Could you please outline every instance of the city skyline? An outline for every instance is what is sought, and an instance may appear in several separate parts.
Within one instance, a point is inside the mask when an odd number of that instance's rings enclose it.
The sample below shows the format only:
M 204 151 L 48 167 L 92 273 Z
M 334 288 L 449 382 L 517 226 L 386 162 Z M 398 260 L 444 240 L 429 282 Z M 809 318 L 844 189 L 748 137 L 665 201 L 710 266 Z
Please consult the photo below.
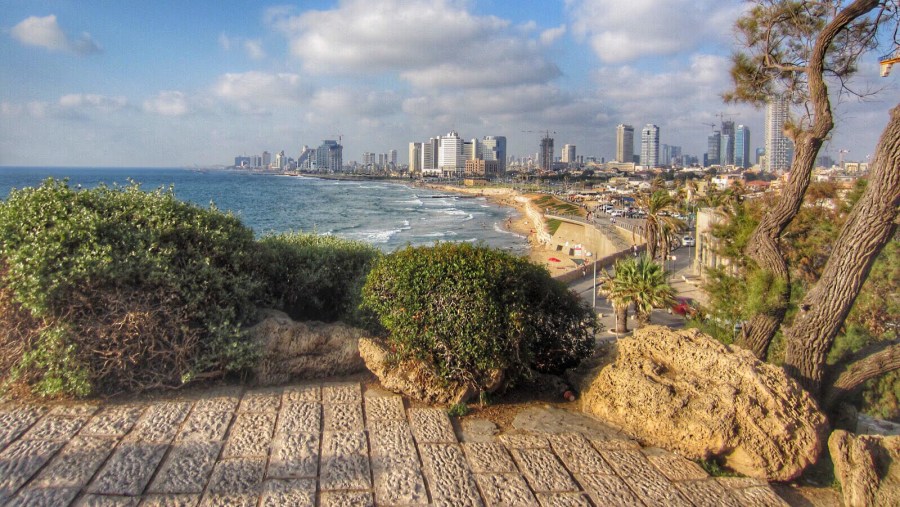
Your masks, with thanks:
M 764 132 L 764 111 L 744 105 L 723 105 L 719 95 L 728 89 L 733 22 L 747 5 L 743 1 L 681 0 L 624 4 L 613 0 L 522 1 L 514 3 L 491 0 L 316 0 L 285 6 L 243 0 L 151 3 L 132 1 L 109 3 L 39 0 L 7 4 L 0 14 L 0 49 L 5 69 L 0 75 L 0 165 L 176 166 L 222 164 L 236 154 L 278 149 L 295 158 L 303 145 L 342 137 L 347 161 L 389 147 L 400 151 L 400 163 L 406 163 L 408 142 L 439 132 L 464 131 L 468 139 L 500 134 L 507 137 L 507 154 L 521 157 L 539 151 L 543 131 L 553 131 L 558 147 L 572 143 L 584 157 L 616 159 L 616 124 L 660 126 L 659 145 L 679 146 L 685 154 L 703 157 L 710 125 L 724 115 L 755 132 Z M 887 87 L 872 102 L 836 101 L 837 127 L 822 153 L 837 158 L 838 150 L 847 150 L 846 160 L 866 161 L 887 121 L 887 101 L 896 78 L 880 79 L 876 50 L 861 60 L 858 86 Z M 626 20 L 641 19 L 643 30 L 631 30 Z M 763 136 L 755 136 L 748 150 L 761 147 Z M 670 27 L 692 26 L 690 34 Z

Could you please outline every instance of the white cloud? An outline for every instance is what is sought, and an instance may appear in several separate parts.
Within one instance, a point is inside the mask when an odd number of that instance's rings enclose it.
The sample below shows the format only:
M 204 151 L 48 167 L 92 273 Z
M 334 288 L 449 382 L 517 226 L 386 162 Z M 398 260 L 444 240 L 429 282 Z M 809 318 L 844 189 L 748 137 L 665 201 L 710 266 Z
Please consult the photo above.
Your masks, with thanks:
M 275 74 L 256 71 L 252 71 L 244 73 L 228 73 L 221 76 L 212 91 L 215 96 L 225 101 L 236 105 L 241 112 L 256 114 L 270 114 L 273 107 L 288 107 L 300 105 L 308 99 L 312 93 L 312 87 L 302 79 L 299 75 L 290 73 L 279 73 Z
M 661 2 L 654 0 L 568 0 L 567 5 L 573 33 L 582 40 L 587 40 L 598 57 L 605 63 L 625 63 L 645 56 L 667 55 L 694 50 L 709 39 L 719 42 L 729 42 L 734 22 L 745 7 L 740 2 L 715 0 L 668 0 Z
M 68 94 L 63 96 L 59 100 L 59 105 L 62 109 L 87 111 L 89 110 L 103 112 L 107 113 L 119 110 L 126 106 L 128 102 L 126 98 L 122 97 L 111 97 L 95 94 Z
M 70 39 L 62 30 L 58 24 L 56 16 L 51 14 L 45 17 L 30 16 L 13 27 L 10 31 L 11 36 L 24 45 L 42 47 L 50 51 L 65 52 L 83 55 L 101 52 L 101 47 L 93 40 L 89 33 L 85 32 L 78 39 Z
M 540 42 L 546 45 L 550 45 L 560 38 L 565 35 L 566 31 L 566 25 L 560 25 L 559 27 L 548 29 L 543 31 L 540 35 Z
M 143 108 L 145 112 L 166 116 L 181 116 L 187 114 L 190 110 L 187 96 L 183 92 L 177 91 L 160 91 L 156 97 L 148 99 L 143 102 Z
M 223 50 L 228 51 L 231 49 L 232 43 L 231 38 L 226 35 L 225 33 L 221 33 L 218 38 L 218 44 Z
M 327 114 L 333 117 L 360 117 L 367 118 L 385 116 L 400 112 L 403 100 L 395 93 L 390 91 L 366 91 L 335 88 L 319 89 L 312 98 L 309 105 L 318 112 Z
M 520 82 L 546 82 L 559 76 L 559 68 L 541 53 L 541 46 L 527 37 L 528 30 L 511 26 L 510 22 L 494 16 L 477 16 L 467 11 L 468 3 L 460 0 L 344 0 L 333 10 L 312 11 L 296 14 L 293 9 L 280 8 L 268 10 L 264 19 L 288 38 L 291 54 L 300 59 L 305 70 L 312 73 L 345 75 L 395 72 L 415 86 L 441 86 L 470 87 L 504 86 Z M 551 42 L 563 34 L 566 27 L 559 27 L 542 34 L 541 41 Z
M 266 54 L 262 46 L 261 40 L 257 39 L 248 40 L 243 41 L 243 46 L 246 53 L 251 59 L 255 60 L 259 60 L 265 58 Z

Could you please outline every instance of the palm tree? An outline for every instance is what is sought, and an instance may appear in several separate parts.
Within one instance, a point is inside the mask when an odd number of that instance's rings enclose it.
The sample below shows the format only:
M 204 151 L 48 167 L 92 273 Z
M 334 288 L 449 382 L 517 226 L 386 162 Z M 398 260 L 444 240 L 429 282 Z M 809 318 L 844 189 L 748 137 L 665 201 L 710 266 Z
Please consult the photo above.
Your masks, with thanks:
M 670 215 L 677 213 L 677 204 L 674 198 L 666 191 L 658 190 L 647 196 L 638 196 L 637 201 L 639 206 L 646 210 L 647 215 L 645 221 L 645 234 L 648 255 L 652 261 L 656 256 L 658 245 L 661 241 L 660 234 L 669 231 L 676 231 L 681 229 L 685 226 L 684 222 Z
M 666 282 L 662 267 L 645 256 L 638 258 L 627 258 L 616 263 L 614 276 L 606 273 L 607 280 L 602 289 L 603 294 L 612 304 L 617 316 L 616 333 L 624 333 L 628 331 L 627 326 L 628 307 L 633 303 L 639 324 L 649 323 L 651 309 L 671 305 L 675 300 L 675 292 Z

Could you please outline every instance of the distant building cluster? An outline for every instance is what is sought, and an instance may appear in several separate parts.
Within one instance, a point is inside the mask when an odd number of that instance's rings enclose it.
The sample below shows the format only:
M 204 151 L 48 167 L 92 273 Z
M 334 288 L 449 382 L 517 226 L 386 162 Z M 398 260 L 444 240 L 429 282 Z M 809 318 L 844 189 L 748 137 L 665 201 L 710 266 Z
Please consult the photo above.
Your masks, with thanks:
M 469 141 L 463 140 L 455 130 L 444 135 L 433 137 L 425 142 L 410 142 L 409 147 L 409 172 L 411 176 L 420 177 L 458 178 L 463 177 L 492 179 L 503 176 L 506 172 L 507 142 L 505 136 L 486 136 L 479 140 L 474 138 Z
M 310 148 L 304 144 L 297 159 L 286 156 L 283 150 L 272 156 L 268 151 L 264 151 L 262 155 L 238 156 L 234 158 L 234 168 L 283 172 L 295 171 L 321 173 L 328 173 L 341 172 L 343 168 L 343 147 L 339 142 L 332 140 L 324 140 L 318 148 Z

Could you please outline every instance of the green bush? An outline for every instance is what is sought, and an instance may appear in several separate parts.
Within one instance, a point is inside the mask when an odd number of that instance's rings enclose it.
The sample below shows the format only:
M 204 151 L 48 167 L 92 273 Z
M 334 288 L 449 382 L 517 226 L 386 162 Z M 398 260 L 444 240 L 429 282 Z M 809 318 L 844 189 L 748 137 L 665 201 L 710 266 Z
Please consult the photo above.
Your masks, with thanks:
M 359 322 L 364 319 L 358 313 L 361 289 L 374 260 L 381 254 L 378 250 L 365 243 L 343 239 L 337 237 L 297 233 L 288 233 L 266 236 L 260 240 L 260 251 L 257 257 L 256 276 L 261 280 L 263 288 L 262 305 L 286 311 L 294 320 L 346 321 Z
M 258 286 L 251 274 L 250 261 L 256 248 L 252 232 L 233 216 L 178 201 L 171 190 L 142 191 L 136 186 L 77 190 L 50 178 L 39 187 L 13 191 L 0 206 L 0 300 L 7 311 L 0 321 L 5 338 L 0 339 L 1 354 L 13 353 L 2 364 L 0 375 L 7 385 L 19 383 L 42 395 L 70 394 L 74 395 L 176 385 L 195 376 L 214 375 L 247 367 L 255 360 L 254 352 L 239 328 L 254 315 Z
M 521 258 L 488 248 L 466 244 L 439 244 L 433 247 L 408 247 L 380 259 L 369 275 L 363 290 L 363 306 L 373 311 L 389 334 L 387 343 L 400 359 L 416 358 L 431 366 L 439 377 L 447 381 L 464 382 L 481 390 L 490 383 L 491 370 L 502 369 L 512 382 L 532 368 L 542 372 L 557 372 L 575 365 L 590 353 L 593 347 L 595 319 L 590 309 L 562 284 L 552 279 L 545 269 Z

